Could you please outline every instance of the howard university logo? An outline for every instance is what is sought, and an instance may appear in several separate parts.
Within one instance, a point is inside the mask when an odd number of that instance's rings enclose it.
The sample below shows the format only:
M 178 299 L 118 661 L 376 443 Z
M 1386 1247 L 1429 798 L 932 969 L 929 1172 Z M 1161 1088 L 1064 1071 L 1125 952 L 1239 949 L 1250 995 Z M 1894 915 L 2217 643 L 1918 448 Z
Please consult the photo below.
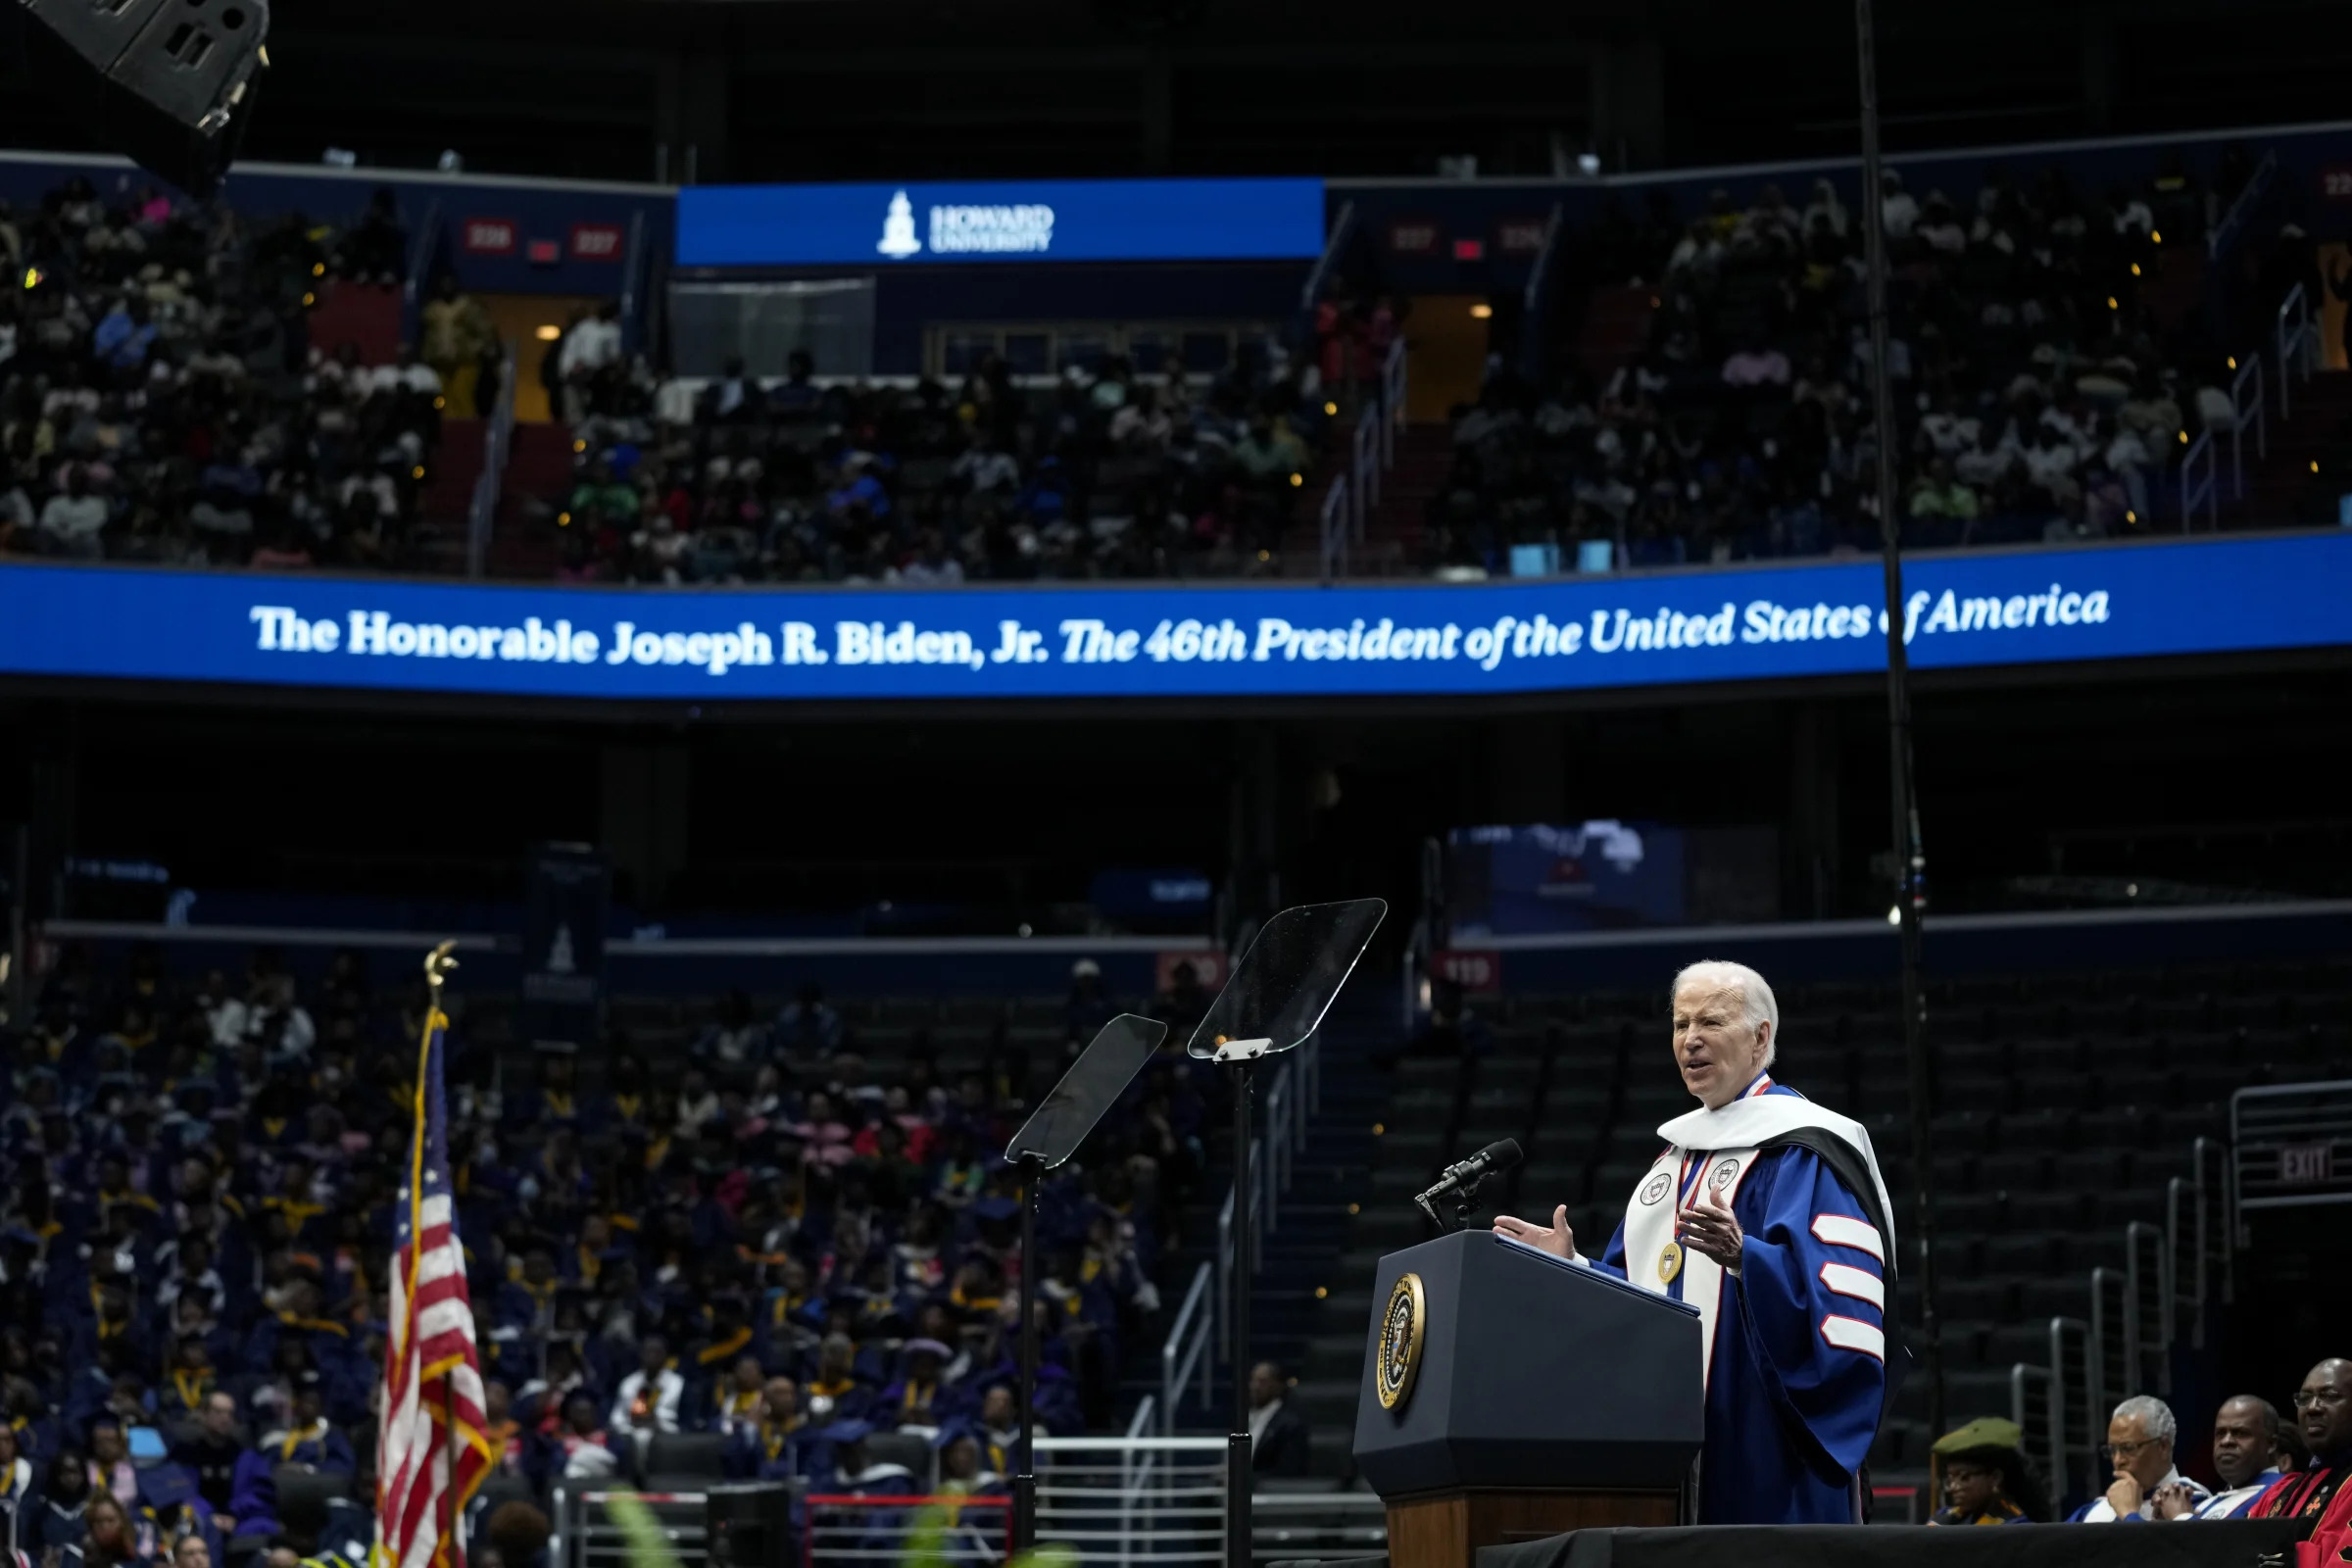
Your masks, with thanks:
M 1658 1170 L 1642 1188 L 1639 1195 L 1639 1202 L 1644 1205 L 1654 1205 L 1663 1200 L 1671 1185 L 1669 1174 Z

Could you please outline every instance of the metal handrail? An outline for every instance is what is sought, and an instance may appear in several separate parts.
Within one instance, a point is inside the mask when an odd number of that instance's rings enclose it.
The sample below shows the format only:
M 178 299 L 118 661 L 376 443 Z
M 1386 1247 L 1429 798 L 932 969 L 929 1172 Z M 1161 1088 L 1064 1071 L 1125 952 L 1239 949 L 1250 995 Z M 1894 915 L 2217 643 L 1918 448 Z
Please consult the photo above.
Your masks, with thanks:
M 2095 1475 L 2097 1428 L 2102 1402 L 2099 1377 L 2092 1366 L 2090 1327 L 2082 1320 L 2060 1316 L 2051 1318 L 2048 1329 L 2051 1363 L 2048 1401 L 2051 1426 L 2053 1473 L 2063 1490 L 2077 1446 L 2070 1440 L 2066 1395 L 2068 1339 L 2071 1334 L 2082 1342 L 2084 1376 L 2083 1456 L 2091 1474 Z
M 402 323 L 404 340 L 416 344 L 419 336 L 421 307 L 424 302 L 425 272 L 439 249 L 443 208 L 442 200 L 436 195 L 428 204 L 424 218 L 415 233 L 407 260 L 402 291 Z
M 1267 1180 L 1274 1192 L 1287 1191 L 1290 1184 L 1290 1168 L 1295 1152 L 1290 1109 L 1295 1076 L 1286 1068 L 1278 1074 L 1266 1098 L 1266 1118 L 1269 1130 L 1266 1153 L 1268 1163 Z M 1266 1231 L 1275 1231 L 1278 1215 L 1270 1203 L 1266 1216 Z
M 2263 1086 L 2235 1091 L 2230 1100 L 2227 1221 L 2232 1245 L 2247 1245 L 2250 1240 L 2243 1215 L 2253 1209 L 2300 1207 L 2352 1202 L 2352 1081 L 2337 1080 Z M 2290 1153 L 2303 1153 L 2317 1168 L 2292 1178 L 2286 1168 Z M 2254 1196 L 2247 1195 L 2249 1179 L 2255 1186 Z
M 2201 1302 L 2196 1295 L 2203 1282 L 2203 1271 L 2192 1257 L 2184 1278 L 2180 1250 L 2184 1228 L 2193 1233 L 2201 1228 L 2202 1215 L 2194 1213 L 2194 1201 L 2187 1179 L 2173 1176 L 2166 1184 L 2164 1234 L 2176 1318 L 2184 1304 L 2190 1313 L 2189 1335 L 2192 1345 L 2202 1347 Z M 2191 1216 L 2185 1227 L 2181 1213 L 2184 1202 L 2191 1208 Z
M 2097 1475 L 2097 1446 L 2103 1434 L 2102 1413 L 2107 1407 L 2101 1338 L 2097 1322 L 2054 1315 L 2047 1324 L 2049 1365 L 2015 1362 L 2010 1370 L 2012 1418 L 2029 1437 L 2036 1431 L 2026 1394 L 2029 1381 L 2039 1378 L 2045 1385 L 2042 1426 L 2050 1477 L 2058 1494 L 2067 1495 L 2081 1465 L 2081 1475 L 2094 1483 Z M 2073 1407 L 2067 1390 L 2070 1377 L 2069 1340 L 2079 1342 L 2082 1373 L 2082 1414 L 2079 1432 L 2069 1430 Z
M 2129 1316 L 2128 1292 L 2120 1274 L 2103 1266 L 2092 1269 L 2089 1283 L 2091 1301 L 2087 1361 L 2091 1371 L 2085 1387 L 2094 1408 L 2106 1408 L 2107 1380 L 2114 1353 L 2127 1343 L 2124 1319 Z M 2119 1369 L 2127 1386 L 2131 1376 L 2128 1361 Z M 2115 1328 L 2111 1334 L 2109 1326 L 2111 1297 L 2114 1301 Z
M 1355 543 L 1364 540 L 1369 511 L 1378 505 L 1382 466 L 1381 413 L 1372 403 L 1366 402 L 1350 438 L 1349 477 L 1350 487 L 1348 523 Z
M 1299 305 L 1300 312 L 1311 313 L 1336 263 L 1341 248 L 1352 227 L 1355 215 L 1354 203 L 1350 200 L 1344 202 L 1331 226 L 1325 247 L 1302 286 Z
M 2126 1360 L 2132 1382 L 2138 1383 L 2144 1375 L 2146 1357 L 2154 1357 L 2158 1392 L 2171 1393 L 2171 1350 L 2175 1324 L 2170 1278 L 2171 1270 L 2162 1230 L 2146 1221 L 2132 1221 L 2126 1226 Z M 2152 1288 L 2157 1309 L 2153 1336 L 2144 1318 Z M 2154 1256 L 2153 1279 L 2142 1266 L 2143 1255 Z
M 2235 417 L 2232 428 L 2232 499 L 2243 501 L 2245 494 L 2244 466 L 2242 454 L 2243 436 L 2250 423 L 2256 432 L 2258 461 L 2267 461 L 2267 400 L 2260 354 L 2249 354 L 2240 365 L 2230 390 Z
M 2246 183 L 2208 237 L 2208 263 L 2219 261 L 2232 236 L 2246 223 L 2253 204 L 2268 187 L 2278 169 L 2277 152 L 2269 151 L 2249 173 Z
M 2029 1411 L 2029 1385 L 2036 1377 L 2048 1383 L 2045 1411 L 2053 1479 L 2062 1494 L 2072 1483 L 2077 1458 L 2087 1464 L 2086 1477 L 2095 1492 L 2099 1473 L 2095 1461 L 2104 1414 L 2118 1397 L 2150 1387 L 2171 1394 L 2173 1349 L 2184 1338 L 2198 1349 L 2206 1345 L 2214 1299 L 2234 1301 L 2234 1250 L 2243 1241 L 2236 1185 L 2240 1161 L 2211 1138 L 2199 1137 L 2191 1145 L 2191 1174 L 2167 1182 L 2164 1225 L 2135 1220 L 2125 1226 L 2125 1267 L 2090 1269 L 2087 1318 L 2052 1317 L 2048 1366 L 2018 1362 L 2011 1369 L 2012 1414 L 2029 1434 L 2036 1432 Z M 2292 1097 L 2306 1105 L 2314 1091 L 2352 1092 L 2350 1084 L 2273 1086 L 2236 1094 L 2231 1104 L 2232 1147 L 2237 1145 L 2246 1097 Z M 2081 1340 L 2082 1430 L 2069 1431 L 2072 1407 L 2070 1335 Z M 2311 1131 L 2304 1116 L 2286 1126 L 2304 1136 Z
M 1523 296 L 1523 312 L 1532 320 L 1543 300 L 1549 265 L 1563 228 L 1563 206 L 1555 202 L 1547 217 L 1542 241 L 1534 259 Z
M 2197 509 L 2201 506 L 2207 511 L 2209 520 L 2218 530 L 2218 505 L 2212 430 L 2208 427 L 2200 432 L 2182 459 L 2180 473 L 2181 508 L 2181 532 L 2189 532 Z M 2201 481 L 2193 476 L 2201 457 L 2203 461 L 2203 475 Z
M 1348 517 L 1350 489 L 1347 473 L 1334 475 L 1322 504 L 1320 517 L 1321 579 L 1327 583 L 1348 575 L 1349 564 L 1349 534 Z
M 2280 393 L 2280 413 L 2282 420 L 2291 416 L 2289 371 L 2298 366 L 2306 382 L 2310 379 L 2319 348 L 2319 337 L 2306 286 L 2297 282 L 2278 309 L 2276 334 Z M 2290 331 L 2290 316 L 2294 318 Z
M 1382 435 L 1382 460 L 1384 467 L 1393 466 L 1396 460 L 1396 432 L 1404 422 L 1406 416 L 1406 397 L 1408 386 L 1408 367 L 1404 340 L 1400 337 L 1392 343 L 1388 357 L 1382 368 L 1382 404 L 1385 414 Z
M 1548 212 L 1542 238 L 1523 292 L 1521 368 L 1530 380 L 1541 383 L 1547 379 L 1544 346 L 1547 337 L 1545 314 L 1548 308 L 1549 274 L 1564 226 L 1563 204 L 1555 203 Z
M 2028 1409 L 2028 1387 L 2030 1382 L 2037 1379 L 2054 1386 L 2055 1380 L 2052 1369 L 2024 1362 L 2012 1364 L 2010 1372 L 2011 1397 L 2011 1418 L 2028 1440 L 2035 1430 Z M 2048 1428 L 2052 1441 L 2048 1453 L 2048 1467 L 2055 1489 L 2061 1496 L 2065 1494 L 2064 1457 L 2058 1446 L 2056 1428 Z M 2045 1398 L 2045 1410 L 2049 1409 L 2049 1400 Z
M 1209 1291 L 1216 1272 L 1209 1262 L 1200 1263 L 1161 1348 L 1161 1387 L 1158 1410 L 1159 1429 L 1163 1435 L 1172 1435 L 1178 1406 L 1196 1369 L 1200 1375 L 1202 1403 L 1212 1401 L 1210 1347 L 1216 1342 L 1216 1303 Z
M 468 508 L 466 547 L 466 576 L 478 579 L 484 574 L 488 545 L 494 525 L 514 421 L 514 401 L 517 354 L 511 345 L 503 358 L 500 391 L 484 436 L 482 465 Z

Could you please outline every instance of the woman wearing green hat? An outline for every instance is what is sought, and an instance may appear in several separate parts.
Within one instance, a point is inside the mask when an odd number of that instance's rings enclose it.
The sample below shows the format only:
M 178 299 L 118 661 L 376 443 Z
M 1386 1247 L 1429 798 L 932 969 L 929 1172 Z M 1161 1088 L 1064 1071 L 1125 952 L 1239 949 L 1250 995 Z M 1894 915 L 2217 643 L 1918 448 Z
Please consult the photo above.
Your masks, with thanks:
M 1933 1446 L 1931 1461 L 1932 1484 L 1944 1504 L 1929 1520 L 1933 1525 L 1996 1525 L 2047 1521 L 2049 1512 L 2041 1485 L 2022 1451 L 2022 1431 L 2013 1421 L 1984 1417 L 1952 1432 Z

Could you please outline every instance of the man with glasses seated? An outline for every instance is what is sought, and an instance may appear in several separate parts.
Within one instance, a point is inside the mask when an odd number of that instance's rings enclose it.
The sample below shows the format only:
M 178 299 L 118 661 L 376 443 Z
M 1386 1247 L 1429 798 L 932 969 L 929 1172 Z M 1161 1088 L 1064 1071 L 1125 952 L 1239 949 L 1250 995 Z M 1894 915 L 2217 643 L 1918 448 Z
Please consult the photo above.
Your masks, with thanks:
M 2257 1518 L 2322 1518 L 2312 1538 L 2316 1543 L 2334 1526 L 2339 1532 L 2352 1523 L 2352 1359 L 2328 1358 L 2310 1369 L 2293 1400 L 2299 1426 L 2312 1454 L 2306 1467 L 2277 1482 L 2243 1516 Z
M 2069 1522 L 2138 1522 L 2157 1517 L 2148 1499 L 2168 1489 L 2183 1489 L 2193 1505 L 2202 1503 L 2211 1494 L 2204 1486 L 2180 1476 L 2173 1464 L 2177 1421 L 2163 1400 L 2140 1395 L 2124 1400 L 2115 1408 L 2108 1427 L 2108 1442 L 2100 1446 L 2100 1457 L 2114 1466 L 2115 1479 L 2104 1494 L 2074 1512 Z

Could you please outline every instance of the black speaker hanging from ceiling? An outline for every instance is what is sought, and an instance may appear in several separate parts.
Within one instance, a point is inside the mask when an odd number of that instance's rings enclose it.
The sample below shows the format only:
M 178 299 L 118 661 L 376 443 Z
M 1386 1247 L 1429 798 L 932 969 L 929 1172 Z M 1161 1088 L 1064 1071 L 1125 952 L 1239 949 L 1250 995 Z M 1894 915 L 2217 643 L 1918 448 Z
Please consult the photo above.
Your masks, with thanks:
M 87 126 L 102 142 L 195 196 L 210 195 L 234 158 L 250 116 L 259 74 L 267 65 L 268 0 L 22 0 L 26 62 L 57 104 Z

